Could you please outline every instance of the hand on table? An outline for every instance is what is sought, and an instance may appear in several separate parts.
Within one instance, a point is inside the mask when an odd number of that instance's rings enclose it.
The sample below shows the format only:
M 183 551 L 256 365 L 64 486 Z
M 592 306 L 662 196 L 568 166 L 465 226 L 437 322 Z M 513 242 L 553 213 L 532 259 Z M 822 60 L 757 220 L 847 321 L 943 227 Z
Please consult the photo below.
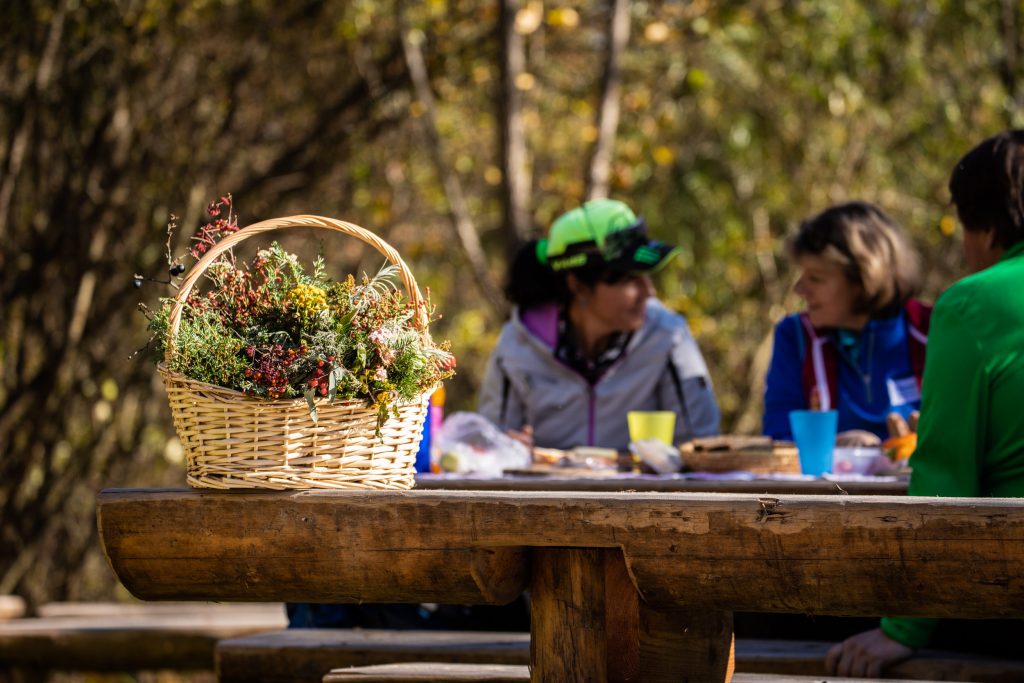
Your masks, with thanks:
M 519 442 L 525 445 L 527 448 L 532 449 L 534 444 L 533 439 L 533 429 L 531 425 L 524 425 L 521 430 L 507 430 L 506 435 Z
M 879 627 L 853 636 L 831 648 L 827 653 L 825 662 L 827 674 L 845 677 L 855 677 L 878 678 L 886 668 L 909 658 L 914 653 L 912 649 L 888 637 Z
M 894 412 L 889 414 L 886 421 L 888 431 L 890 436 L 882 445 L 887 451 L 890 458 L 898 464 L 907 460 L 916 448 L 917 442 L 917 427 L 920 413 L 915 411 L 910 414 L 909 419 L 905 420 L 900 414 Z
M 875 434 L 862 430 L 850 430 L 837 434 L 836 447 L 875 447 L 882 444 L 882 440 Z M 919 411 L 914 411 L 906 421 L 899 413 L 894 412 L 889 414 L 886 421 L 890 438 L 901 438 L 916 432 L 919 415 Z
M 890 438 L 894 438 L 903 437 L 917 432 L 917 426 L 920 415 L 920 411 L 913 411 L 906 421 L 899 413 L 893 412 L 887 416 L 886 423 Z

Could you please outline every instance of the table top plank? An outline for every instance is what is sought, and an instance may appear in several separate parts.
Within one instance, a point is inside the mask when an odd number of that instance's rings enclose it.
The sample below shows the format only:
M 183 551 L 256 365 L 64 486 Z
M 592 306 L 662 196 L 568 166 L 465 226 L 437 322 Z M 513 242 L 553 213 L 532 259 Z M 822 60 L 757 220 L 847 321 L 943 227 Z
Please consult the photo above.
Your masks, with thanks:
M 833 481 L 821 479 L 695 479 L 668 476 L 624 475 L 605 477 L 525 476 L 520 475 L 491 478 L 473 476 L 418 474 L 416 478 L 416 488 L 422 490 L 531 491 L 652 492 L 725 493 L 751 493 L 769 495 L 795 494 L 802 495 L 903 495 L 907 493 L 908 481 L 890 478 L 868 478 Z
M 396 492 L 203 492 L 187 490 L 108 490 L 99 495 L 98 513 L 101 538 L 112 565 L 126 587 L 139 598 L 164 599 L 487 602 L 514 595 L 528 580 L 529 547 L 621 548 L 638 593 L 649 603 L 744 611 L 776 611 L 847 615 L 893 614 L 974 617 L 1024 617 L 1024 500 L 885 497 L 881 496 L 761 496 L 749 494 L 421 491 Z
M 357 508 L 347 509 L 347 505 L 322 507 L 323 498 L 309 492 L 209 492 L 174 490 L 129 490 L 100 495 L 97 516 L 108 558 L 116 574 L 135 596 L 147 600 L 210 599 L 234 601 L 407 602 L 449 602 L 459 604 L 507 604 L 522 592 L 528 579 L 528 554 L 523 548 L 481 544 L 439 545 L 434 537 L 429 507 L 418 511 L 376 504 L 382 498 L 354 499 L 342 493 L 346 501 L 364 500 Z M 397 514 L 412 511 L 421 519 L 402 520 Z

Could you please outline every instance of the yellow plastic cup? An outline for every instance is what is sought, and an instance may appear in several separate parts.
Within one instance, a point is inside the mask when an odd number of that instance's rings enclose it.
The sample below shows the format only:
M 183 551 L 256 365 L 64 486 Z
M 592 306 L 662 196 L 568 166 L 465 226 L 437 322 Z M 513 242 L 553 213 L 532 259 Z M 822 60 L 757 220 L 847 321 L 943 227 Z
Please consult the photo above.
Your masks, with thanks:
M 629 411 L 627 415 L 628 427 L 631 441 L 635 442 L 645 439 L 656 439 L 668 445 L 673 446 L 674 430 L 676 415 L 673 411 Z

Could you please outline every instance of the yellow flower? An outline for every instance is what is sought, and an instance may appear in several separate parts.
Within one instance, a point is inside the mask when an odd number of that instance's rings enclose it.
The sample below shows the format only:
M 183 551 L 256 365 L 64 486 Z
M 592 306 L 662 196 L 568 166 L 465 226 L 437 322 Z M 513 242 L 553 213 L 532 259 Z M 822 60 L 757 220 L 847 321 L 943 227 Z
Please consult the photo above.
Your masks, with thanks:
M 325 292 L 320 288 L 312 285 L 304 284 L 299 284 L 286 295 L 286 302 L 293 316 L 303 322 L 310 322 L 322 311 L 327 310 L 328 306 Z

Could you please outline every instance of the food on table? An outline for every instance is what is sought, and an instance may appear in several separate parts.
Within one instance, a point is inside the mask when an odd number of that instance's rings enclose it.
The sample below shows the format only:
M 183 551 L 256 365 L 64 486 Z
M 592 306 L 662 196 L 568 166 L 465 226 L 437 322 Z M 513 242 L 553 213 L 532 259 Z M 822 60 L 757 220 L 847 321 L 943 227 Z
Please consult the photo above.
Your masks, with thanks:
M 917 434 L 912 432 L 901 436 L 892 437 L 883 442 L 882 446 L 889 458 L 897 463 L 905 463 L 916 449 L 917 441 Z
M 759 474 L 776 473 L 800 473 L 800 468 L 797 449 L 791 442 L 774 441 L 766 436 L 723 435 L 719 436 L 697 438 L 680 446 L 684 467 L 692 471 L 712 472 L 749 471 Z

